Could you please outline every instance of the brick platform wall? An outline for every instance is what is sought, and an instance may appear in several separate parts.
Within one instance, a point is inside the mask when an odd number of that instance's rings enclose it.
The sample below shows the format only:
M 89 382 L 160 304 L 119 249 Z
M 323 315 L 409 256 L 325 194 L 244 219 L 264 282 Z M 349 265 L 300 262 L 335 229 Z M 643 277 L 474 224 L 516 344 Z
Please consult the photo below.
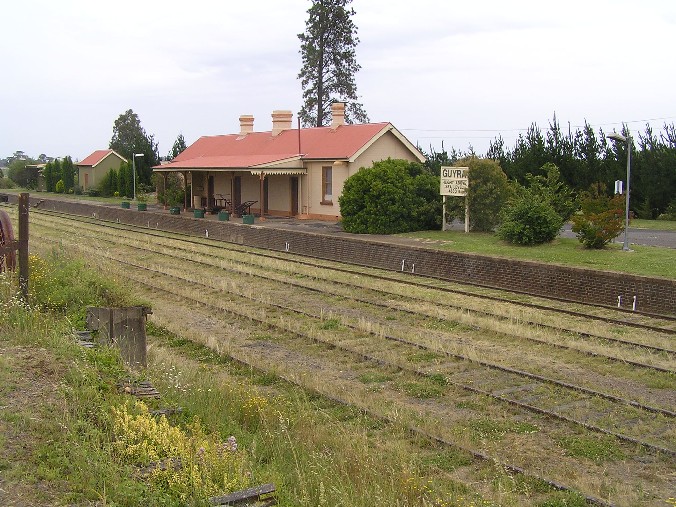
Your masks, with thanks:
M 332 236 L 308 232 L 286 230 L 192 218 L 191 214 L 173 215 L 164 213 L 144 212 L 101 205 L 30 197 L 31 207 L 40 201 L 39 209 L 58 211 L 105 220 L 204 237 L 208 229 L 208 238 L 247 246 L 282 251 L 293 253 L 399 271 L 404 267 L 404 271 L 461 282 L 466 282 L 515 291 L 611 306 L 617 306 L 618 295 L 622 297 L 622 306 L 631 307 L 635 295 L 637 299 L 637 310 L 676 315 L 676 281 L 671 280 L 552 265 L 534 262 L 502 259 L 482 255 L 450 252 L 418 247 L 392 244 L 355 237 Z M 17 196 L 10 195 L 10 202 L 17 203 Z

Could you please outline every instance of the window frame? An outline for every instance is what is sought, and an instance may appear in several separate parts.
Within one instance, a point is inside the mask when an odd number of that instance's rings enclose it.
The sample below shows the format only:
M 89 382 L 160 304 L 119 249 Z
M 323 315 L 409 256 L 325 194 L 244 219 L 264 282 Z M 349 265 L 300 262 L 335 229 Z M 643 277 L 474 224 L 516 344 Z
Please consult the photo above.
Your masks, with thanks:
M 333 166 L 322 166 L 322 180 L 321 193 L 322 197 L 321 204 L 324 205 L 333 205 L 333 176 L 332 172 Z M 327 199 L 327 196 L 330 196 L 330 199 Z M 328 189 L 331 192 L 327 192 Z

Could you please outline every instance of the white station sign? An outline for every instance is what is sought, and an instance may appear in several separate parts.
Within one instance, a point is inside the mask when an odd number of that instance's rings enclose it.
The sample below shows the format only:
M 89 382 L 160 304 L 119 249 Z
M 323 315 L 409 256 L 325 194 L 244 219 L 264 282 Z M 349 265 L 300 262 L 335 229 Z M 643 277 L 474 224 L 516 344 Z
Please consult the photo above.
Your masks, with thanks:
M 468 185 L 468 167 L 447 167 L 441 166 L 441 177 L 440 194 L 446 196 L 466 196 Z

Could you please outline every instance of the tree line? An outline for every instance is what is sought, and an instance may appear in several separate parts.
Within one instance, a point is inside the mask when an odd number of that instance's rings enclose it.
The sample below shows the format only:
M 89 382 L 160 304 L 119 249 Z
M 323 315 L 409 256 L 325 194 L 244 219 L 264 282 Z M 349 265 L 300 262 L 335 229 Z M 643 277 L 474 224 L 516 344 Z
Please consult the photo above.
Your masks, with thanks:
M 75 183 L 75 169 L 72 160 L 70 156 L 66 156 L 61 160 L 55 159 L 47 163 L 43 169 L 42 174 L 44 179 L 45 191 L 52 192 L 66 193 L 74 191 Z
M 520 134 L 513 148 L 508 148 L 501 136 L 491 142 L 485 158 L 497 161 L 508 178 L 522 184 L 526 183 L 528 175 L 547 176 L 542 168 L 548 164 L 555 164 L 560 172 L 561 180 L 578 193 L 588 191 L 592 186 L 600 183 L 608 196 L 613 192 L 615 180 L 626 181 L 627 145 L 610 140 L 602 128 L 597 132 L 587 123 L 580 129 L 564 131 L 555 116 L 544 133 L 534 122 L 524 134 Z M 645 131 L 631 136 L 631 157 L 630 206 L 635 215 L 641 218 L 653 219 L 676 207 L 676 129 L 673 123 L 664 125 L 661 132 L 654 132 L 650 125 L 646 125 Z M 464 157 L 476 155 L 470 147 L 469 153 L 452 149 L 448 152 L 442 147 L 441 151 L 430 150 L 426 167 L 434 174 L 439 175 L 441 166 L 452 165 Z M 620 132 L 626 137 L 631 134 L 625 125 Z

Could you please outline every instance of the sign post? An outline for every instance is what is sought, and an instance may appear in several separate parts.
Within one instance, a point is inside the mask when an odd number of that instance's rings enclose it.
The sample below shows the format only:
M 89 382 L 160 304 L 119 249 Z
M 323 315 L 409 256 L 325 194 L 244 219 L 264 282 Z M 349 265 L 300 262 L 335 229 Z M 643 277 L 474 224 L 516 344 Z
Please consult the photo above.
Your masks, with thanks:
M 469 210 L 467 197 L 468 179 L 468 167 L 453 167 L 441 166 L 440 193 L 443 197 L 443 203 L 442 230 L 446 231 L 446 196 L 465 196 L 465 233 L 469 232 Z

